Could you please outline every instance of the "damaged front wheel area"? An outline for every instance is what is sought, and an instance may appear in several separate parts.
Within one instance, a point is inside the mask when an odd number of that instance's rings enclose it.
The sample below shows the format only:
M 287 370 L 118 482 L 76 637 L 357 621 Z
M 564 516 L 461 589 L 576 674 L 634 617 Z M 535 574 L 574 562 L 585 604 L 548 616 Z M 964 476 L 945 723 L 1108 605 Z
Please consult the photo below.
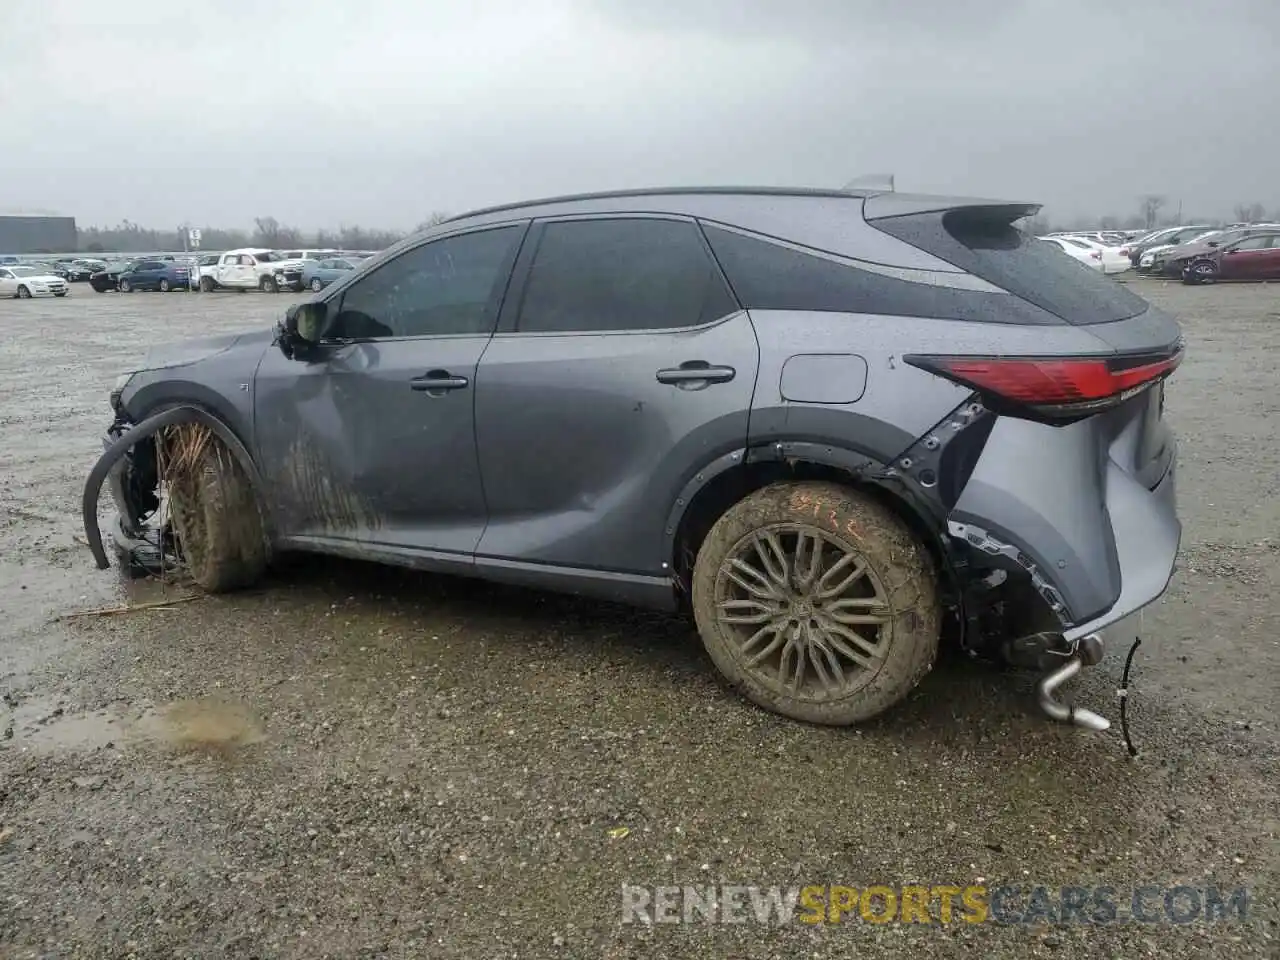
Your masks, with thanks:
M 150 515 L 161 557 L 156 570 L 164 569 L 163 546 L 172 534 L 179 558 L 193 581 L 207 592 L 223 592 L 250 585 L 260 577 L 269 560 L 269 535 L 257 492 L 261 489 L 253 462 L 237 437 L 220 421 L 200 408 L 186 406 L 169 409 L 119 432 L 88 476 L 81 505 L 86 536 L 98 567 L 105 570 L 109 565 L 96 510 L 102 486 L 110 478 L 121 516 L 120 527 L 131 539 L 140 536 L 143 522 Z M 154 520 L 164 515 L 166 506 L 172 523 Z
M 169 483 L 169 505 L 176 539 L 189 576 L 198 586 L 211 593 L 226 592 L 250 585 L 260 577 L 266 565 L 265 537 L 250 480 L 225 445 L 202 424 L 185 424 L 167 429 L 161 436 L 162 475 Z

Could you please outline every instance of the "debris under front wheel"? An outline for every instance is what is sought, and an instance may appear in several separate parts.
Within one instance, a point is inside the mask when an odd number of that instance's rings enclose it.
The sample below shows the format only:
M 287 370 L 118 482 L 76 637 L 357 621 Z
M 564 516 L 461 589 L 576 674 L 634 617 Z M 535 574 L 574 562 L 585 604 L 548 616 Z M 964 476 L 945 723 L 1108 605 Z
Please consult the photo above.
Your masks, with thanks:
M 144 526 L 139 537 L 133 537 L 124 532 L 117 518 L 113 526 L 113 544 L 122 569 L 133 579 L 151 576 L 165 576 L 179 573 L 183 568 L 179 545 L 170 524 L 165 524 L 162 530 L 153 525 Z

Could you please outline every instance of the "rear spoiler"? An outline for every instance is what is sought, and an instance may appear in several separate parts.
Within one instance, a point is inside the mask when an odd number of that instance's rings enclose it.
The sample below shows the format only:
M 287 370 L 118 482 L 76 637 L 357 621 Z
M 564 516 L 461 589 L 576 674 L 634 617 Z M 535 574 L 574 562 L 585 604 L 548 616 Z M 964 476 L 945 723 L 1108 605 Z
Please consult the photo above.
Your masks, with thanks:
M 863 215 L 866 220 L 870 221 L 932 213 L 956 213 L 966 218 L 993 224 L 1008 224 L 1024 217 L 1036 215 L 1043 208 L 1040 203 L 1014 202 L 985 199 L 885 192 L 869 196 L 864 200 Z

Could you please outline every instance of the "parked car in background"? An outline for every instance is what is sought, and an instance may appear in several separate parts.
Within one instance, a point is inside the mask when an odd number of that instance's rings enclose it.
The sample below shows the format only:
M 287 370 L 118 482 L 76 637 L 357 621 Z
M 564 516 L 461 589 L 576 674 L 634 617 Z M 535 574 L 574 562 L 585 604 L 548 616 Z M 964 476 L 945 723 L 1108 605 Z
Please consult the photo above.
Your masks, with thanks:
M 6 255 L 0 254 L 0 266 L 8 266 L 21 264 L 21 258 L 15 255 Z
M 1175 247 L 1150 251 L 1143 257 L 1152 256 L 1152 261 L 1146 270 L 1150 274 L 1181 278 L 1190 262 L 1205 258 L 1212 262 L 1215 251 L 1233 246 L 1243 239 L 1260 234 L 1268 234 L 1280 231 L 1280 224 L 1264 225 L 1251 225 L 1214 231 Z
M 1268 232 L 1254 231 L 1221 244 L 1185 254 L 1177 262 L 1169 264 L 1170 269 L 1178 269 L 1184 282 L 1190 284 L 1213 282 L 1219 280 L 1280 280 L 1280 226 Z
M 23 265 L 37 270 L 45 274 L 55 276 L 65 281 L 69 281 L 69 272 L 65 264 L 55 262 L 40 260 L 28 260 L 23 263 Z
M 156 290 L 164 292 L 189 286 L 189 269 L 186 263 L 173 260 L 161 260 L 143 259 L 134 262 L 130 267 L 120 273 L 117 279 L 117 290 L 125 293 L 137 290 Z
M 62 297 L 68 293 L 68 283 L 62 278 L 45 270 L 19 264 L 12 264 L 0 268 L 0 297 L 11 297 L 22 299 L 51 296 Z
M 344 277 L 348 273 L 358 267 L 359 258 L 332 257 L 327 259 L 307 261 L 303 268 L 301 276 L 301 286 L 318 292 L 329 284 Z
M 308 263 L 313 263 L 337 257 L 341 255 L 339 251 L 331 249 L 294 249 L 275 251 L 277 255 L 286 261 L 295 261 L 299 263 L 303 271 Z M 306 282 L 302 277 L 300 272 L 298 280 L 289 289 L 300 290 L 305 288 Z
M 1119 274 L 1132 268 L 1128 256 L 1121 252 L 1121 247 L 1106 244 L 1086 237 L 1071 237 L 1070 239 L 1083 243 L 1098 254 L 1102 267 L 1102 272 L 1106 274 Z
M 65 270 L 65 278 L 70 282 L 84 282 L 89 280 L 93 273 L 105 268 L 105 262 L 77 259 L 62 264 Z
M 1151 249 L 1158 246 L 1172 247 L 1216 229 L 1213 225 L 1197 225 L 1172 227 L 1156 231 L 1137 241 L 1127 245 L 1128 254 L 1133 268 L 1141 268 L 1142 256 Z
M 1103 271 L 1102 255 L 1099 251 L 1079 239 L 1056 235 L 1038 238 L 1056 246 L 1077 261 L 1099 272 Z
M 1107 247 L 1118 247 L 1124 244 L 1127 239 L 1125 233 L 1112 231 L 1096 231 L 1094 232 L 1063 232 L 1054 235 L 1074 237 L 1091 241 Z
M 105 268 L 90 275 L 89 282 L 91 288 L 100 293 L 118 290 L 118 284 L 119 276 L 133 264 L 136 258 L 130 258 L 106 264 Z
M 1040 209 L 1028 204 L 850 191 L 690 189 L 565 197 L 476 211 L 419 233 L 287 312 L 278 327 L 162 346 L 112 388 L 109 446 L 84 489 L 86 535 L 100 567 L 109 563 L 93 505 L 108 477 L 126 542 L 159 517 L 154 434 L 181 421 L 202 424 L 209 439 L 185 483 L 171 487 L 168 512 L 191 580 L 213 593 L 253 585 L 277 548 L 343 555 L 690 612 L 711 660 L 733 687 L 765 708 L 803 721 L 839 725 L 863 722 L 904 699 L 934 666 L 945 625 L 953 615 L 968 651 L 1041 671 L 1039 701 L 1048 715 L 1103 730 L 1106 719 L 1053 700 L 1053 689 L 1103 654 L 1102 631 L 1161 596 L 1175 568 L 1181 530 L 1174 497 L 1177 439 L 1162 417 L 1164 384 L 1185 349 L 1177 321 L 1121 285 L 1091 273 L 1013 225 Z
M 221 255 L 215 253 L 200 255 L 194 258 L 193 271 L 193 277 L 196 288 L 204 292 L 209 292 L 217 288 L 217 283 L 215 278 L 216 268 Z
M 302 260 L 283 258 L 274 251 L 263 248 L 244 248 L 227 252 L 220 255 L 217 263 L 208 275 L 209 283 L 205 285 L 205 276 L 201 276 L 201 289 L 207 292 L 220 287 L 239 290 L 256 289 L 273 294 L 282 289 L 301 289 Z

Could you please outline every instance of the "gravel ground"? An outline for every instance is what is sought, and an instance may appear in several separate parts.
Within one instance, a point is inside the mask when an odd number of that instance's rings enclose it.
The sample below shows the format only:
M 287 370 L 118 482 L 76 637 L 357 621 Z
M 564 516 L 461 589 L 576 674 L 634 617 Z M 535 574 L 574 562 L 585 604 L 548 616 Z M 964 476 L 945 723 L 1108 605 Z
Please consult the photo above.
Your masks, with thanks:
M 111 381 L 152 342 L 263 325 L 278 316 L 289 298 L 252 294 L 97 295 L 79 284 L 67 300 L 0 303 L 0 695 L 0 957 L 894 957 L 912 949 L 933 957 L 1280 957 L 1276 702 L 1280 701 L 1280 496 L 1274 418 L 1279 412 L 1280 300 L 1273 286 L 1186 287 L 1134 279 L 1134 288 L 1184 319 L 1191 352 L 1168 389 L 1168 411 L 1181 435 L 1182 564 L 1168 595 L 1143 615 L 1130 715 L 1139 757 L 1128 759 L 1117 729 L 1098 735 L 1048 723 L 1028 709 L 1030 679 L 948 660 L 892 715 L 857 730 L 814 729 L 767 715 L 721 689 L 687 622 L 583 601 L 332 560 L 293 559 L 258 591 L 125 615 L 51 618 L 104 605 L 180 595 L 181 589 L 96 571 L 79 535 L 78 500 L 84 476 L 99 451 Z M 770 884 L 1112 886 L 1123 903 L 1138 885 L 1249 888 L 1248 917 L 1215 923 L 866 924 L 623 924 L 621 885 Z M 1073 684 L 1080 700 L 1113 715 L 1123 650 Z

